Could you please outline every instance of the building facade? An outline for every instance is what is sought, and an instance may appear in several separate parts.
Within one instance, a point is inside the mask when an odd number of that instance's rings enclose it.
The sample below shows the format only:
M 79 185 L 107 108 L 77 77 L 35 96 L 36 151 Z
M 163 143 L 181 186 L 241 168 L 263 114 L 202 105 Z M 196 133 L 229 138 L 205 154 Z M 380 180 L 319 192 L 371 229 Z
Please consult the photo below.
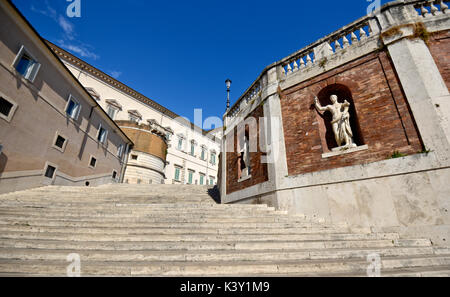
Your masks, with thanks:
M 120 181 L 124 171 L 125 152 L 133 143 L 110 118 L 70 72 L 19 12 L 8 1 L 0 1 L 0 193 L 4 193 L 52 184 L 57 185 L 88 185 L 92 186 Z
M 88 91 L 97 102 L 121 127 L 136 145 L 133 150 L 129 152 L 124 182 L 136 184 L 160 183 L 171 184 L 217 185 L 218 157 L 220 150 L 220 130 L 206 131 L 122 83 L 57 46 L 49 42 L 48 44 L 66 66 Z
M 283 59 L 267 67 L 257 79 L 224 116 L 226 130 L 223 139 L 223 146 L 226 150 L 221 161 L 221 195 L 223 203 L 265 203 L 290 212 L 321 218 L 330 223 L 345 223 L 353 227 L 371 227 L 375 230 L 392 231 L 407 235 L 430 237 L 435 244 L 447 245 L 450 237 L 450 186 L 450 97 L 448 89 L 450 78 L 448 54 L 450 50 L 450 23 L 448 7 L 444 1 L 417 1 L 407 0 L 388 3 L 373 15 L 366 16 Z

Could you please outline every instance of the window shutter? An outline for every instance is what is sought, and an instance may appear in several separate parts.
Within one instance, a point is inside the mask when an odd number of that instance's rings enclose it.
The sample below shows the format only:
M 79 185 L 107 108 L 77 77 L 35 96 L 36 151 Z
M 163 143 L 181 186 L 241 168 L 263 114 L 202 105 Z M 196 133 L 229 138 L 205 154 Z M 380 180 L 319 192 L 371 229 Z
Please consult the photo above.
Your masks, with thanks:
M 33 65 L 33 68 L 30 74 L 28 80 L 29 78 L 29 81 L 33 83 L 40 69 L 41 65 L 40 63 L 35 63 L 35 65 Z
M 14 61 L 12 65 L 15 68 L 16 67 L 19 61 L 25 50 L 24 46 L 22 45 L 17 55 L 16 56 Z

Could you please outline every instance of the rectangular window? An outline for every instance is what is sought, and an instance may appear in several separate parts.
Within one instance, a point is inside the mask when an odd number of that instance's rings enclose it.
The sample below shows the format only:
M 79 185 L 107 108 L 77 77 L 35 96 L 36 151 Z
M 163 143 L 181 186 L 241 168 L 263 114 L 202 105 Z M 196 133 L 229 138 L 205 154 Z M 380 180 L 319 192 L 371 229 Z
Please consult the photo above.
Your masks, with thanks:
M 210 176 L 210 185 L 214 185 L 214 179 L 215 181 L 214 177 Z
M 194 172 L 190 170 L 189 169 L 188 178 L 188 184 L 193 184 L 193 178 Z
M 139 123 L 139 118 L 136 117 L 132 115 L 129 115 L 129 119 L 130 121 L 135 123 Z
M 205 160 L 205 150 L 206 149 L 202 148 L 201 155 L 201 160 Z
M 131 155 L 131 159 L 133 160 L 137 160 L 138 158 L 138 156 L 136 155 Z
M 17 109 L 17 104 L 10 100 L 5 99 L 4 97 L 0 97 L 0 118 L 2 118 L 8 122 L 10 122 L 16 109 Z
M 25 48 L 26 47 L 22 46 L 13 64 L 13 66 L 16 70 L 19 73 L 26 79 L 32 82 L 34 82 L 34 81 L 41 66 L 32 56 Z
M 114 170 L 112 174 L 112 178 L 115 180 L 117 177 L 117 171 Z
M 101 124 L 100 124 L 98 132 L 97 139 L 100 143 L 105 144 L 107 140 L 108 131 L 104 128 L 103 128 Z
M 66 108 L 66 114 L 71 118 L 75 120 L 77 120 L 81 110 L 81 105 L 70 95 Z
M 211 164 L 214 165 L 215 165 L 216 161 L 216 156 L 213 152 L 211 155 Z
M 178 150 L 182 150 L 183 140 L 182 138 L 179 138 L 178 143 Z
M 116 112 L 117 114 L 117 109 L 113 107 L 110 105 L 108 105 L 107 109 L 107 113 L 110 118 L 114 120 L 115 118 Z
M 205 175 L 201 174 L 200 175 L 200 185 L 203 185 L 204 183 Z
M 195 146 L 192 142 L 191 144 L 191 155 L 194 156 L 195 152 Z
M 50 165 L 47 165 L 47 167 L 45 171 L 45 177 L 52 179 L 53 179 L 56 171 L 56 168 Z
M 89 167 L 94 168 L 96 167 L 96 162 L 97 162 L 96 158 L 91 156 L 90 163 L 89 162 Z
M 122 143 L 118 148 L 117 157 L 121 158 L 123 155 L 124 146 Z
M 180 171 L 181 171 L 179 167 L 175 167 L 175 179 L 176 181 L 180 181 Z

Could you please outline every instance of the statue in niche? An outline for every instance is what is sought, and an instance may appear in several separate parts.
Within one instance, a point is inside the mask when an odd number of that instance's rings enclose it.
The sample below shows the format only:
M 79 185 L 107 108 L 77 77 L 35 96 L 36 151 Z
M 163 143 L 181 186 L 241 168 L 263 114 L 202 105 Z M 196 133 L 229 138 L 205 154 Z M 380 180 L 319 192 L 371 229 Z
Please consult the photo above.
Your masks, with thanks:
M 249 144 L 249 140 L 247 135 L 245 135 L 244 142 L 243 146 L 239 153 L 238 161 L 239 179 L 248 177 L 250 174 L 250 163 Z
M 322 107 L 316 95 L 315 100 L 315 106 L 319 112 L 324 112 L 329 111 L 332 115 L 332 120 L 331 122 L 336 142 L 339 148 L 345 148 L 345 149 L 358 147 L 353 140 L 353 134 L 350 123 L 350 117 L 349 110 L 350 104 L 346 99 L 343 104 L 338 102 L 338 97 L 335 95 L 331 95 L 330 98 L 332 105 L 328 105 L 324 107 Z

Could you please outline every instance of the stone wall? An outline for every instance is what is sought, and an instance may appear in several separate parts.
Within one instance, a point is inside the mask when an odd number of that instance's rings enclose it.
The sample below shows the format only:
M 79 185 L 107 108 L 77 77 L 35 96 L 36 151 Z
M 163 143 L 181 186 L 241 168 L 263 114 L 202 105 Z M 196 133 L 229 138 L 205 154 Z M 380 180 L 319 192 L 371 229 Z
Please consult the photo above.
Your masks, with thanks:
M 450 31 L 446 30 L 432 35 L 431 39 L 429 42 L 429 48 L 432 55 L 446 84 L 448 89 L 450 90 L 450 64 L 447 62 L 450 61 Z
M 227 184 L 226 188 L 228 194 L 253 186 L 264 182 L 268 180 L 268 175 L 267 164 L 261 163 L 261 157 L 265 154 L 260 151 L 260 137 L 259 132 L 257 137 L 258 141 L 258 151 L 254 153 L 250 153 L 251 178 L 238 183 L 238 156 L 239 156 L 237 147 L 238 139 L 237 134 L 238 132 L 236 127 L 232 133 L 234 133 L 234 147 L 233 152 L 227 152 L 226 165 L 226 170 Z M 258 132 L 260 127 L 260 123 L 259 119 L 264 117 L 264 113 L 263 106 L 259 106 L 246 118 L 251 117 L 256 119 L 258 123 Z M 226 135 L 228 139 L 231 135 Z
M 281 101 L 286 152 L 289 175 L 293 175 L 384 160 L 391 157 L 395 151 L 406 155 L 418 153 L 423 150 L 422 145 L 402 89 L 393 67 L 392 63 L 384 51 L 366 56 L 283 91 Z M 347 100 L 353 103 L 355 111 L 352 115 L 354 124 L 352 128 L 355 135 L 355 140 L 358 145 L 367 145 L 368 149 L 346 154 L 324 158 L 323 154 L 330 151 L 326 141 L 335 136 L 325 125 L 330 119 L 323 119 L 313 106 L 314 94 L 320 94 L 326 87 L 328 90 L 323 98 L 319 98 L 323 105 L 329 105 L 329 95 L 334 94 L 339 96 L 339 102 Z

